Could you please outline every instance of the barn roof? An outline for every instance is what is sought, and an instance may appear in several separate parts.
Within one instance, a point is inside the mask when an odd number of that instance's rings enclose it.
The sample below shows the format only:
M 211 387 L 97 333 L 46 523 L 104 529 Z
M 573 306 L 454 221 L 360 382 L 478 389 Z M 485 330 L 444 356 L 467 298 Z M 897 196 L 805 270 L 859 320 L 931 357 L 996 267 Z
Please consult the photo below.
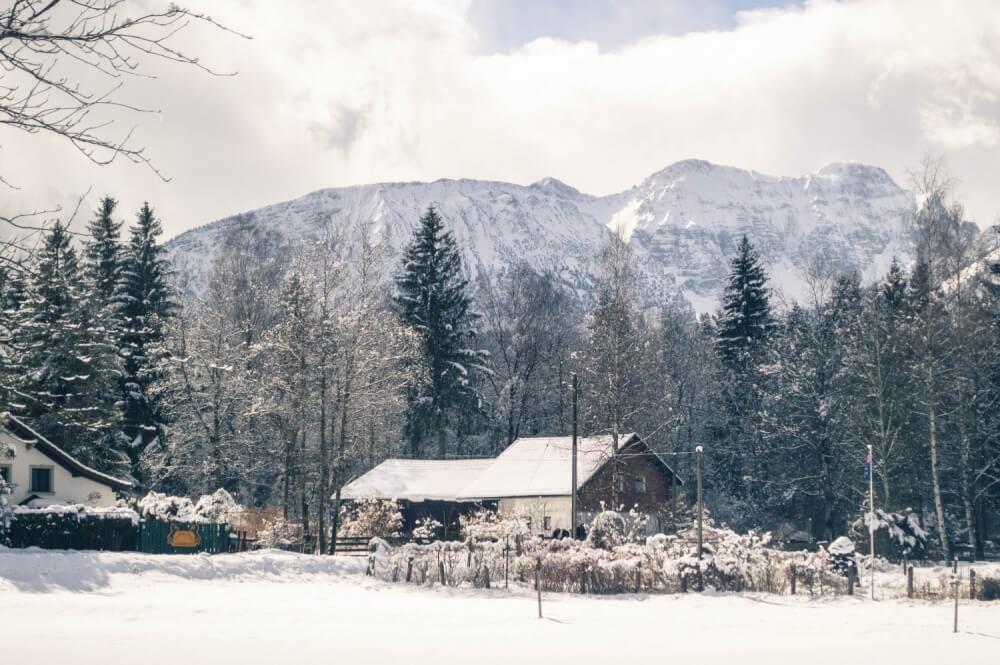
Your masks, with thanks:
M 465 499 L 492 499 L 508 497 L 565 496 L 570 494 L 571 476 L 572 437 L 533 437 L 516 439 L 481 474 L 462 490 L 459 497 Z M 613 456 L 613 441 L 611 435 L 578 438 L 577 450 L 577 487 L 581 487 Z M 633 433 L 621 436 L 619 449 L 623 449 L 638 441 L 638 436 Z
M 432 500 L 449 501 L 457 500 L 459 492 L 495 461 L 490 459 L 426 460 L 388 459 L 360 477 L 347 484 L 342 491 L 342 498 L 352 500 L 371 497 L 378 498 L 406 500 L 415 502 Z

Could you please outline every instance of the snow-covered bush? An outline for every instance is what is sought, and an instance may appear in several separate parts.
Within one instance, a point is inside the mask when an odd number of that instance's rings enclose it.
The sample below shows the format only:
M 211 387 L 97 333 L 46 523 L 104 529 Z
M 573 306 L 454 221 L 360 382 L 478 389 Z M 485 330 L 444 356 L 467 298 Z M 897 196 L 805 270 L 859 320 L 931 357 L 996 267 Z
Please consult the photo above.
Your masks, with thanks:
M 626 521 L 619 512 L 605 510 L 597 514 L 590 524 L 587 534 L 587 544 L 593 547 L 609 550 L 622 545 L 627 541 L 627 526 Z
M 416 520 L 416 525 L 412 532 L 413 538 L 417 540 L 428 541 L 435 539 L 438 535 L 442 527 L 442 523 L 429 517 Z
M 857 565 L 855 555 L 856 550 L 854 542 L 849 538 L 845 536 L 841 536 L 833 541 L 828 548 L 831 559 L 831 568 L 839 574 L 846 577 L 852 574 L 857 575 Z
M 9 545 L 9 533 L 11 526 L 11 522 L 12 514 L 9 502 L 9 497 L 12 491 L 2 477 L 0 477 L 0 545 Z
M 143 518 L 156 519 L 166 521 L 195 522 L 223 522 L 230 523 L 238 518 L 243 509 L 226 489 L 219 489 L 213 494 L 201 496 L 196 502 L 185 496 L 172 496 L 152 491 L 137 502 L 138 511 Z
M 194 513 L 201 518 L 212 522 L 233 524 L 239 520 L 244 509 L 226 489 L 220 488 L 214 494 L 204 495 L 194 504 Z
M 302 542 L 303 533 L 301 524 L 289 521 L 279 514 L 272 516 L 264 517 L 261 525 L 257 530 L 257 548 L 280 548 Z
M 9 546 L 20 548 L 33 546 L 50 549 L 103 550 L 117 551 L 134 550 L 137 544 L 138 528 L 138 514 L 129 509 L 117 507 L 103 508 L 92 508 L 77 504 L 67 505 L 55 505 L 38 508 L 19 506 L 12 509 L 8 537 Z
M 503 514 L 489 509 L 484 509 L 459 517 L 461 539 L 468 541 L 492 540 L 500 541 L 506 538 L 513 539 L 527 537 L 530 533 L 527 516 Z
M 189 522 L 204 521 L 195 513 L 195 505 L 190 498 L 173 496 L 151 491 L 138 501 L 137 506 L 140 515 L 144 518 L 158 519 L 160 520 Z
M 362 498 L 342 507 L 341 518 L 341 524 L 337 534 L 349 537 L 372 537 L 385 538 L 398 537 L 401 533 L 403 518 L 396 501 L 371 498 Z
M 904 559 L 924 559 L 927 550 L 928 534 L 920 525 L 916 513 L 910 509 L 893 513 L 876 508 L 874 520 L 876 544 L 876 552 L 881 556 L 894 561 L 900 561 Z M 868 551 L 871 516 L 870 512 L 865 512 L 852 525 L 852 535 L 863 551 Z

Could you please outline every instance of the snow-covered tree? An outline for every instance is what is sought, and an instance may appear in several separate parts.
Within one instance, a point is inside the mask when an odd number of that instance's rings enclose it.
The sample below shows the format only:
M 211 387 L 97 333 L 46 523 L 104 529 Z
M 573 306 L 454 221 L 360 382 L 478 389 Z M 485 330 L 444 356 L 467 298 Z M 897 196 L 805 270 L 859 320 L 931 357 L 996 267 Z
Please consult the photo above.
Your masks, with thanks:
M 486 371 L 484 352 L 471 347 L 477 342 L 475 324 L 478 317 L 471 308 L 471 300 L 466 292 L 467 281 L 462 274 L 461 257 L 452 233 L 446 230 L 443 220 L 434 208 L 429 208 L 422 217 L 412 240 L 403 253 L 402 270 L 396 279 L 395 302 L 402 321 L 416 332 L 421 339 L 422 361 L 426 368 L 427 382 L 410 390 L 406 431 L 412 455 L 421 456 L 423 442 L 432 434 L 437 436 L 437 455 L 443 458 L 447 453 L 447 429 L 460 409 L 480 409 L 479 398 L 470 379 L 472 372 Z
M 158 239 L 163 231 L 160 222 L 146 202 L 138 212 L 135 225 L 131 228 L 129 242 L 123 253 L 119 279 L 113 296 L 120 328 L 119 351 L 123 372 L 121 383 L 123 430 L 131 443 L 128 450 L 133 469 L 138 471 L 140 458 L 147 446 L 163 434 L 164 422 L 161 407 L 150 388 L 160 377 L 159 368 L 164 349 L 164 327 L 175 313 L 176 305 L 173 290 L 168 280 L 169 265 Z

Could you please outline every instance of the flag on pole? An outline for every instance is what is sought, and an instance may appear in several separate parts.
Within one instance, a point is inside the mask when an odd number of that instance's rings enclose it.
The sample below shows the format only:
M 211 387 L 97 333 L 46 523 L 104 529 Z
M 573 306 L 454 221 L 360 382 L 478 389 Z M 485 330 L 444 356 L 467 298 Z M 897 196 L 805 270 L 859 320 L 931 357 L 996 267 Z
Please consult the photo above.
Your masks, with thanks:
M 864 480 L 871 480 L 872 476 L 872 451 L 870 447 L 867 452 L 865 461 L 864 466 Z

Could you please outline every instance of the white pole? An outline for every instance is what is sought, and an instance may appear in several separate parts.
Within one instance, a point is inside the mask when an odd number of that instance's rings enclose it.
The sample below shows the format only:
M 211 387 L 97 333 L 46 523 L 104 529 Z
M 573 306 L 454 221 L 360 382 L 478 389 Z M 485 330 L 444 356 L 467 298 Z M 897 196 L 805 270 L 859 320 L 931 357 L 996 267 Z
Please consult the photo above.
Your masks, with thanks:
M 874 462 L 872 445 L 868 445 L 869 473 L 869 487 L 870 521 L 869 525 L 870 537 L 870 558 L 871 580 L 871 594 L 872 600 L 875 600 L 875 521 L 874 494 Z

